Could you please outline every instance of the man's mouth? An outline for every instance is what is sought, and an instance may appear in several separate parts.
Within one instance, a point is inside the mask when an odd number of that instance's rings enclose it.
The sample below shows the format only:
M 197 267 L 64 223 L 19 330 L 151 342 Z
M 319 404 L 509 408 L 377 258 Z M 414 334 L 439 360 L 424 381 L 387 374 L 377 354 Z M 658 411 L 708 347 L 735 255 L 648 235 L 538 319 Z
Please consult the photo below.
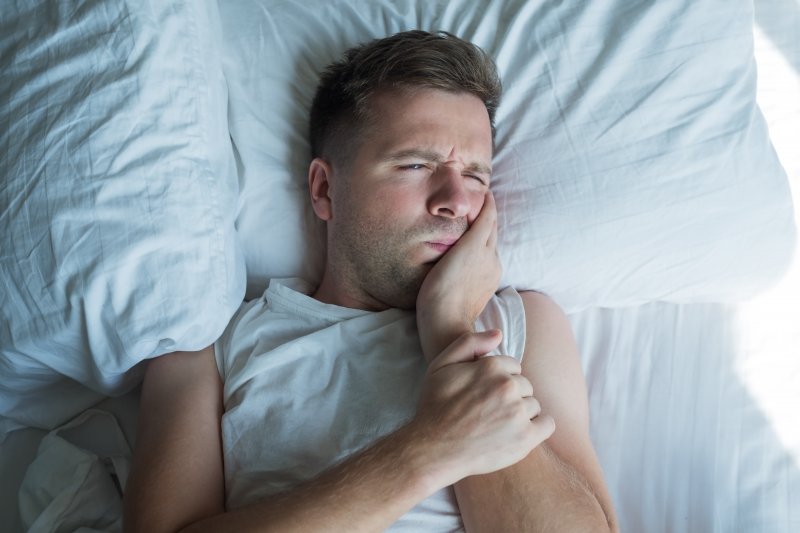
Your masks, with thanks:
M 435 250 L 441 253 L 445 253 L 458 241 L 459 237 L 443 237 L 441 238 L 437 238 L 426 242 L 426 244 Z
M 448 244 L 437 242 L 427 242 L 426 244 L 435 250 L 439 252 L 444 253 L 448 251 L 452 246 L 452 244 Z

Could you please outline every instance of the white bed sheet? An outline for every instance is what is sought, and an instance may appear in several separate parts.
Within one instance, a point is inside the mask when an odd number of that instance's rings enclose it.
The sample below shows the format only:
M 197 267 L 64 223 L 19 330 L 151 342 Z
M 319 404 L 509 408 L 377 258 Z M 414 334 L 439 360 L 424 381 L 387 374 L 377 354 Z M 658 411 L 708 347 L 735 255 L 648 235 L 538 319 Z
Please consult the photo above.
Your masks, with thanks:
M 800 404 L 800 363 L 795 355 L 758 341 L 764 329 L 743 310 L 719 304 L 676 305 L 657 303 L 629 309 L 587 311 L 571 317 L 580 342 L 589 388 L 593 438 L 617 509 L 622 532 L 757 532 L 786 533 L 800 531 L 800 443 L 793 432 L 797 422 L 794 413 L 766 408 L 765 402 L 780 407 Z M 772 389 L 758 389 L 756 376 L 751 369 L 759 369 L 759 379 L 769 373 Z M 775 327 L 773 333 L 786 336 L 789 332 Z

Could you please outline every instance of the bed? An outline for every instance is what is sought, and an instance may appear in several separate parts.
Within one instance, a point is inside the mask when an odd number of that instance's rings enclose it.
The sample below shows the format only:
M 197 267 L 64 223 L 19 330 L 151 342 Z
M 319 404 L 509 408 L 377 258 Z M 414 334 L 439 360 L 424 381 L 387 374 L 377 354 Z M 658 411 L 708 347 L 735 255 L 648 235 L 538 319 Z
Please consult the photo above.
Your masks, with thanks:
M 792 532 L 800 530 L 800 272 L 794 206 L 800 198 L 800 5 L 790 0 L 704 0 L 665 2 L 610 0 L 605 2 L 340 0 L 317 4 L 274 0 L 139 2 L 25 0 L 0 12 L 0 176 L 0 515 L 6 531 L 119 531 L 120 501 L 135 433 L 141 361 L 177 350 L 200 349 L 216 340 L 243 298 L 258 296 L 271 278 L 293 276 L 318 280 L 324 251 L 322 228 L 305 202 L 306 117 L 319 69 L 357 42 L 411 28 L 451 31 L 484 47 L 496 59 L 506 91 L 499 112 L 493 190 L 498 201 L 503 284 L 546 292 L 568 312 L 579 345 L 589 391 L 592 435 L 624 532 Z

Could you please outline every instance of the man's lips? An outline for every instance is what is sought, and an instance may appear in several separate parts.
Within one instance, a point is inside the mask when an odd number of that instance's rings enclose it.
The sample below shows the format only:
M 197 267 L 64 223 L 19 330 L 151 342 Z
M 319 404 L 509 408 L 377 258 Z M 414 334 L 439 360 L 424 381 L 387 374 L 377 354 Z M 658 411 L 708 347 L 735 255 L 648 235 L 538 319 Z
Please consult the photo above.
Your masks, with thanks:
M 444 253 L 448 251 L 452 246 L 452 244 L 447 244 L 435 242 L 426 242 L 427 245 L 432 248 L 438 252 Z
M 441 253 L 445 253 L 458 241 L 459 237 L 444 237 L 442 238 L 436 238 L 426 242 L 426 244 L 435 250 Z

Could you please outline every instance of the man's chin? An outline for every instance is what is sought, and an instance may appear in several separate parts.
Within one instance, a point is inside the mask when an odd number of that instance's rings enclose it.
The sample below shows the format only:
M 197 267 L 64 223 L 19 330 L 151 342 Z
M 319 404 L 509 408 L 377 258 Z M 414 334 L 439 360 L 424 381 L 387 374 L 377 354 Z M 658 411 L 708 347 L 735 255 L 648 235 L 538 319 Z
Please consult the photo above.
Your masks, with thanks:
M 438 258 L 432 263 L 415 263 L 396 264 L 391 268 L 381 270 L 363 278 L 362 286 L 371 298 L 387 307 L 413 311 L 416 307 L 417 297 L 425 279 L 433 267 Z
M 415 276 L 406 278 L 404 282 L 399 277 L 394 280 L 397 282 L 397 290 L 393 298 L 392 307 L 411 311 L 415 310 L 417 297 L 424 281 L 426 277 L 431 270 L 435 263 L 423 263 L 416 267 Z

